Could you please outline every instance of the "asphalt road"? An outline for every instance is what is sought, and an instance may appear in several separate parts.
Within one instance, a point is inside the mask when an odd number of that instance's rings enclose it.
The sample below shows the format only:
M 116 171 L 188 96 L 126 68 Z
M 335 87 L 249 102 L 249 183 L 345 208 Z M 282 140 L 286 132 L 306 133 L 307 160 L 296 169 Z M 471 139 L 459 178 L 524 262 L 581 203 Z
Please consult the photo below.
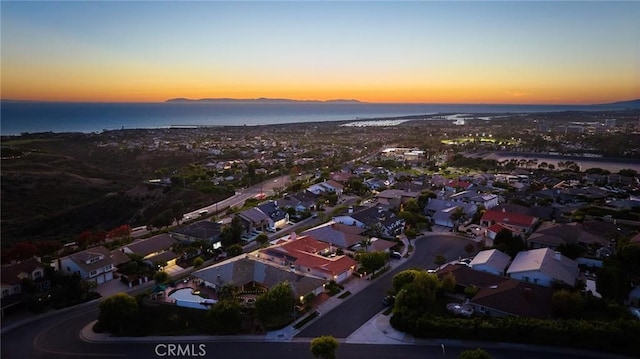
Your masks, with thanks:
M 113 341 L 96 343 L 86 342 L 79 338 L 80 329 L 98 317 L 97 301 L 57 312 L 33 322 L 15 328 L 1 335 L 1 359 L 61 358 L 195 358 L 200 357 L 213 358 L 254 359 L 313 358 L 309 350 L 309 341 L 314 337 L 325 334 L 332 335 L 342 341 L 337 351 L 337 358 L 365 358 L 369 359 L 386 358 L 457 358 L 460 352 L 470 348 L 464 341 L 446 341 L 445 352 L 438 342 L 411 344 L 385 345 L 345 344 L 344 339 L 382 309 L 381 299 L 391 286 L 391 279 L 396 272 L 412 267 L 435 268 L 433 261 L 436 255 L 442 254 L 450 261 L 464 254 L 464 246 L 468 240 L 445 234 L 435 234 L 418 240 L 414 255 L 399 267 L 376 280 L 367 288 L 348 299 L 341 305 L 312 323 L 290 342 L 273 342 L 255 341 L 239 338 L 221 338 L 213 336 L 136 338 L 132 341 Z M 591 352 L 582 352 L 557 348 L 544 348 L 522 345 L 487 344 L 482 346 L 496 359 L 509 358 L 527 359 L 548 358 L 568 359 L 613 357 Z
M 434 260 L 437 255 L 443 255 L 449 261 L 465 255 L 464 247 L 469 240 L 446 234 L 433 234 L 413 240 L 415 249 L 413 254 L 406 262 L 373 281 L 367 288 L 352 296 L 339 306 L 328 313 L 322 313 L 321 317 L 302 330 L 297 336 L 311 338 L 323 335 L 331 335 L 337 338 L 345 338 L 383 309 L 382 299 L 391 288 L 392 279 L 395 274 L 406 269 L 416 267 L 427 269 L 435 268 Z

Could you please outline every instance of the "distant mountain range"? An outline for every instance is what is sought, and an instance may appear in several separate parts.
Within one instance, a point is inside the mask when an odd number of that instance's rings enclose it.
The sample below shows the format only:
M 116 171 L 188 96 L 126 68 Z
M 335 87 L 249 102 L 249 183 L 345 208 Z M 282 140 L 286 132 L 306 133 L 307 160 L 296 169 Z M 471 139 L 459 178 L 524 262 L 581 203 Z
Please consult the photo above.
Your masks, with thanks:
M 245 99 L 223 98 L 209 98 L 197 99 L 175 98 L 164 101 L 167 103 L 231 103 L 240 104 L 244 103 L 249 104 L 280 104 L 303 103 L 309 103 L 348 104 L 353 104 L 364 103 L 354 99 L 339 99 L 322 101 L 318 100 L 304 100 L 282 99 L 267 98 Z
M 596 106 L 603 106 L 610 107 L 608 106 L 622 107 L 630 109 L 640 109 L 640 99 L 634 99 L 636 100 L 623 101 L 612 103 L 608 103 L 593 105 Z

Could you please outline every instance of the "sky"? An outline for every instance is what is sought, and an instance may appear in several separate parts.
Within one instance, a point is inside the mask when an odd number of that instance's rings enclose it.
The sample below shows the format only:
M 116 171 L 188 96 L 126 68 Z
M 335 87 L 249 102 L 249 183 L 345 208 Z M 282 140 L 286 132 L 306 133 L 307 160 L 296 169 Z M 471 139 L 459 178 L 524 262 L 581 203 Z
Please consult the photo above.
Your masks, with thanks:
M 559 2 L 485 1 L 340 2 L 318 1 L 257 2 L 91 1 L 4 1 L 0 2 L 1 53 L 1 98 L 6 99 L 94 102 L 157 102 L 176 97 L 197 98 L 285 98 L 306 100 L 355 99 L 368 102 L 431 103 L 591 104 L 640 99 L 640 1 L 610 2 L 578 1 Z

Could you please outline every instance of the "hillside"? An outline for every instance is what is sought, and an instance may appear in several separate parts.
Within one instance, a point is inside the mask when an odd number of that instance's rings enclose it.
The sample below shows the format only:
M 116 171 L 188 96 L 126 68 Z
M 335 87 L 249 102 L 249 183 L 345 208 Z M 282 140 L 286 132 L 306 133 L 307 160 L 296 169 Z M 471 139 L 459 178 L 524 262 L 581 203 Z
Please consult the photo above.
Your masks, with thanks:
M 1 223 L 2 247 L 17 241 L 49 239 L 71 240 L 84 230 L 108 230 L 122 224 L 144 225 L 159 212 L 170 207 L 172 202 L 180 200 L 193 206 L 211 204 L 219 196 L 181 189 L 141 184 L 146 179 L 153 178 L 155 169 L 168 164 L 184 163 L 190 160 L 186 155 L 161 153 L 154 155 L 142 154 L 124 149 L 96 146 L 96 139 L 90 135 L 72 134 L 60 134 L 49 138 L 33 140 L 2 141 L 1 204 L 2 218 Z

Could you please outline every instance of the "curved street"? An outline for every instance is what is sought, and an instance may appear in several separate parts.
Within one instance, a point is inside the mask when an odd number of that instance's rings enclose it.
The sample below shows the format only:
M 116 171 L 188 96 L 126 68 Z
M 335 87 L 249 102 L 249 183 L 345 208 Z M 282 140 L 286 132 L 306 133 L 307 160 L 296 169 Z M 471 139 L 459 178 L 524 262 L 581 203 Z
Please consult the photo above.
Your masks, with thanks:
M 291 340 L 269 341 L 263 336 L 242 337 L 244 336 L 220 337 L 211 336 L 179 337 L 112 338 L 101 342 L 84 341 L 80 335 L 81 330 L 97 318 L 99 300 L 52 313 L 39 319 L 8 330 L 2 334 L 2 344 L 1 357 L 19 359 L 34 358 L 143 358 L 178 357 L 182 358 L 197 357 L 252 359 L 258 358 L 312 358 L 309 348 L 310 339 L 320 335 L 332 335 L 341 341 L 337 354 L 338 358 L 354 357 L 383 358 L 457 358 L 460 352 L 467 349 L 482 346 L 495 358 L 566 358 L 605 357 L 601 353 L 587 352 L 575 350 L 500 343 L 471 343 L 454 340 L 417 340 L 413 343 L 399 342 L 395 344 L 348 344 L 345 339 L 383 309 L 381 300 L 391 285 L 391 278 L 399 271 L 412 267 L 433 268 L 435 256 L 440 254 L 451 260 L 463 255 L 467 240 L 447 234 L 431 234 L 418 239 L 412 256 L 393 270 L 373 281 L 369 286 L 347 299 L 339 306 L 315 320 Z

